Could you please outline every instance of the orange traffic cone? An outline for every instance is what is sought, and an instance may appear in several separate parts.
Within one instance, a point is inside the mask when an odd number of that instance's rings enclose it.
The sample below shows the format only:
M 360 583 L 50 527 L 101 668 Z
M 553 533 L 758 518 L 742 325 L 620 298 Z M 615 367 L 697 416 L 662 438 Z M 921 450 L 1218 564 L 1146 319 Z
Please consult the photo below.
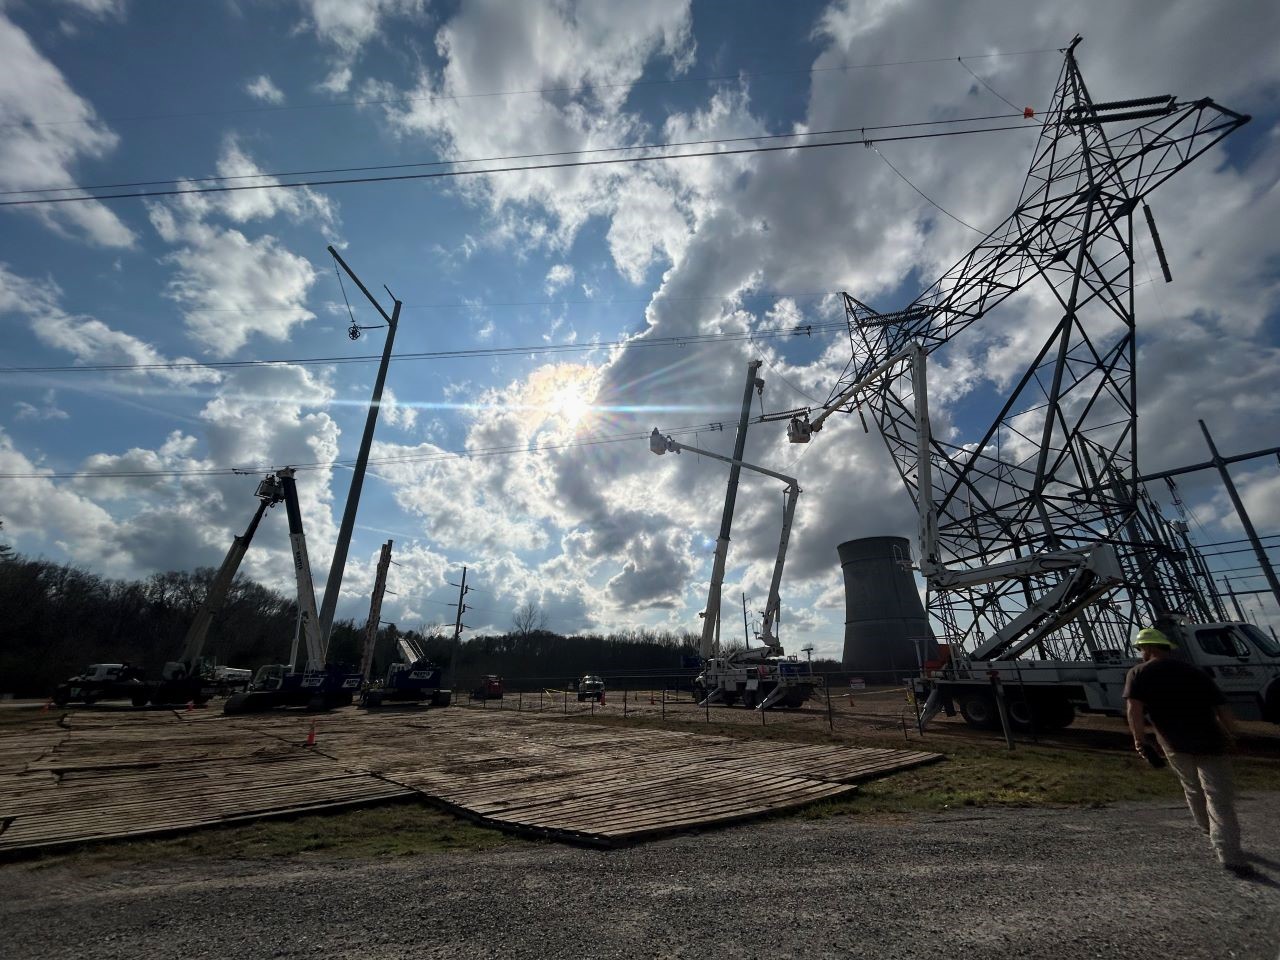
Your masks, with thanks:
M 316 721 L 312 719 L 308 735 L 304 746 L 310 747 L 314 747 L 316 743 Z
M 189 701 L 186 707 L 186 713 L 194 712 L 195 707 L 193 699 L 192 701 Z
M 45 703 L 42 708 L 42 712 L 48 712 L 51 708 L 52 702 L 52 698 L 49 698 Z

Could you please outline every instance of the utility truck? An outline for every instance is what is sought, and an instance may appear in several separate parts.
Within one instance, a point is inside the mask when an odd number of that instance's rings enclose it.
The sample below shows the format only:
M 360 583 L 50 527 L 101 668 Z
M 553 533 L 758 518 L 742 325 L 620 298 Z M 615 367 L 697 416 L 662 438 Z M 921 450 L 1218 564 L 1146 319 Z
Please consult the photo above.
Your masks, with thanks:
M 124 664 L 93 664 L 87 673 L 71 678 L 56 689 L 52 699 L 60 705 L 75 699 L 90 703 L 104 699 L 128 699 L 135 707 L 192 703 L 203 705 L 213 696 L 237 684 L 248 684 L 248 671 L 215 666 L 202 656 L 211 623 L 225 604 L 236 573 L 266 510 L 282 500 L 279 478 L 268 476 L 259 485 L 255 493 L 259 503 L 244 535 L 236 536 L 187 631 L 180 659 L 165 663 L 159 680 L 147 680 L 139 670 Z
M 147 684 L 139 670 L 122 663 L 100 663 L 88 665 L 84 672 L 68 679 L 56 687 L 50 699 L 57 705 L 62 707 L 75 700 L 90 705 L 101 700 L 113 700 L 128 699 L 137 703 L 137 697 L 142 696 L 142 703 L 146 704 Z
M 289 664 L 268 664 L 258 669 L 248 691 L 233 695 L 224 703 L 224 713 L 231 714 L 262 711 L 282 706 L 302 706 L 316 711 L 351 704 L 363 681 L 362 673 L 352 671 L 342 664 L 328 663 L 320 634 L 315 596 L 294 472 L 291 467 L 276 471 L 274 478 L 280 498 L 286 507 L 298 594 L 299 620 Z M 296 670 L 299 637 L 305 637 L 307 661 L 303 671 Z
M 1073 662 L 1033 659 L 985 659 L 962 654 L 929 663 L 912 684 L 917 698 L 924 703 L 921 719 L 926 723 L 941 711 L 953 716 L 957 711 L 970 726 L 981 729 L 999 729 L 1001 700 L 1010 724 L 1017 729 L 1061 729 L 1072 723 L 1078 711 L 1124 716 L 1123 691 L 1127 672 L 1138 661 L 1117 651 L 1098 651 L 1092 661 Z M 1182 623 L 1162 624 L 1162 629 L 1178 647 L 1173 654 L 1204 670 L 1222 690 L 1230 710 L 1239 719 L 1280 723 L 1280 644 L 1253 624 L 1234 622 L 1204 624 Z
M 707 605 L 704 613 L 699 651 L 704 668 L 693 684 L 694 695 L 701 705 L 741 703 L 744 707 L 764 710 L 777 706 L 799 708 L 821 684 L 807 663 L 786 655 L 775 633 L 780 611 L 780 587 L 786 552 L 800 488 L 795 478 L 743 461 L 752 395 L 763 392 L 764 381 L 756 376 L 762 361 L 756 360 L 749 363 L 733 457 L 728 457 L 679 442 L 655 429 L 650 436 L 650 450 L 655 454 L 688 451 L 730 464 L 730 472 L 719 536 L 716 543 Z M 721 594 L 739 477 L 742 467 L 786 483 L 781 535 L 757 646 L 721 654 L 719 638 Z

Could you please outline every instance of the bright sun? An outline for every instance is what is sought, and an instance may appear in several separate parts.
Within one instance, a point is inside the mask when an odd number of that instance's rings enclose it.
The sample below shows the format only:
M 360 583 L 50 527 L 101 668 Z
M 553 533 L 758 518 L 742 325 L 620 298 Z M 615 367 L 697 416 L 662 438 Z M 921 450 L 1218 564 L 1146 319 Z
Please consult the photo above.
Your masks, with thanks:
M 552 413 L 562 419 L 571 427 L 575 427 L 591 411 L 591 403 L 584 391 L 584 385 L 580 382 L 570 382 L 562 386 L 551 396 L 549 406 Z

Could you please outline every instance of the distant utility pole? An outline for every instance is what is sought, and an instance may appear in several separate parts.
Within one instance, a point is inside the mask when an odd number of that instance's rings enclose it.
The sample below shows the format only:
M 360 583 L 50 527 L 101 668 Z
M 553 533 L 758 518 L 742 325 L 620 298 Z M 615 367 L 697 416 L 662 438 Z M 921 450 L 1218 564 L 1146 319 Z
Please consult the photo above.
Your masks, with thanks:
M 465 596 L 472 589 L 466 586 L 467 567 L 463 566 L 461 584 L 454 585 L 459 587 L 459 599 L 456 605 L 457 611 L 455 622 L 455 629 L 445 683 L 446 689 L 452 690 L 454 681 L 455 665 L 459 650 L 462 629 L 466 626 L 462 621 L 463 614 L 467 608 L 465 601 Z
M 370 681 L 370 675 L 380 620 L 380 613 L 386 586 L 386 579 L 390 564 L 393 541 L 389 540 L 382 546 L 372 595 L 369 617 L 366 624 L 360 671 L 366 682 Z
M 350 277 L 386 322 L 388 330 L 349 491 L 319 615 L 319 626 L 321 642 L 326 659 L 334 616 L 368 459 L 397 328 L 402 302 L 393 296 L 393 308 L 390 316 L 386 312 L 331 244 L 327 249 L 336 262 Z M 358 337 L 360 329 L 352 319 L 352 338 Z

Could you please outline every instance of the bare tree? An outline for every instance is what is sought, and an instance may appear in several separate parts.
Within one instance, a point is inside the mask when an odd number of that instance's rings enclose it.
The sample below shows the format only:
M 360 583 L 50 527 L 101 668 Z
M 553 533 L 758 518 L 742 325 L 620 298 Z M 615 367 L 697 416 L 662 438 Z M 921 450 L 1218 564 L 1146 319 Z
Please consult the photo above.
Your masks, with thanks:
M 512 617 L 512 622 L 515 633 L 522 637 L 526 637 L 531 634 L 546 629 L 547 618 L 536 603 L 531 600 L 521 605 L 514 613 Z

